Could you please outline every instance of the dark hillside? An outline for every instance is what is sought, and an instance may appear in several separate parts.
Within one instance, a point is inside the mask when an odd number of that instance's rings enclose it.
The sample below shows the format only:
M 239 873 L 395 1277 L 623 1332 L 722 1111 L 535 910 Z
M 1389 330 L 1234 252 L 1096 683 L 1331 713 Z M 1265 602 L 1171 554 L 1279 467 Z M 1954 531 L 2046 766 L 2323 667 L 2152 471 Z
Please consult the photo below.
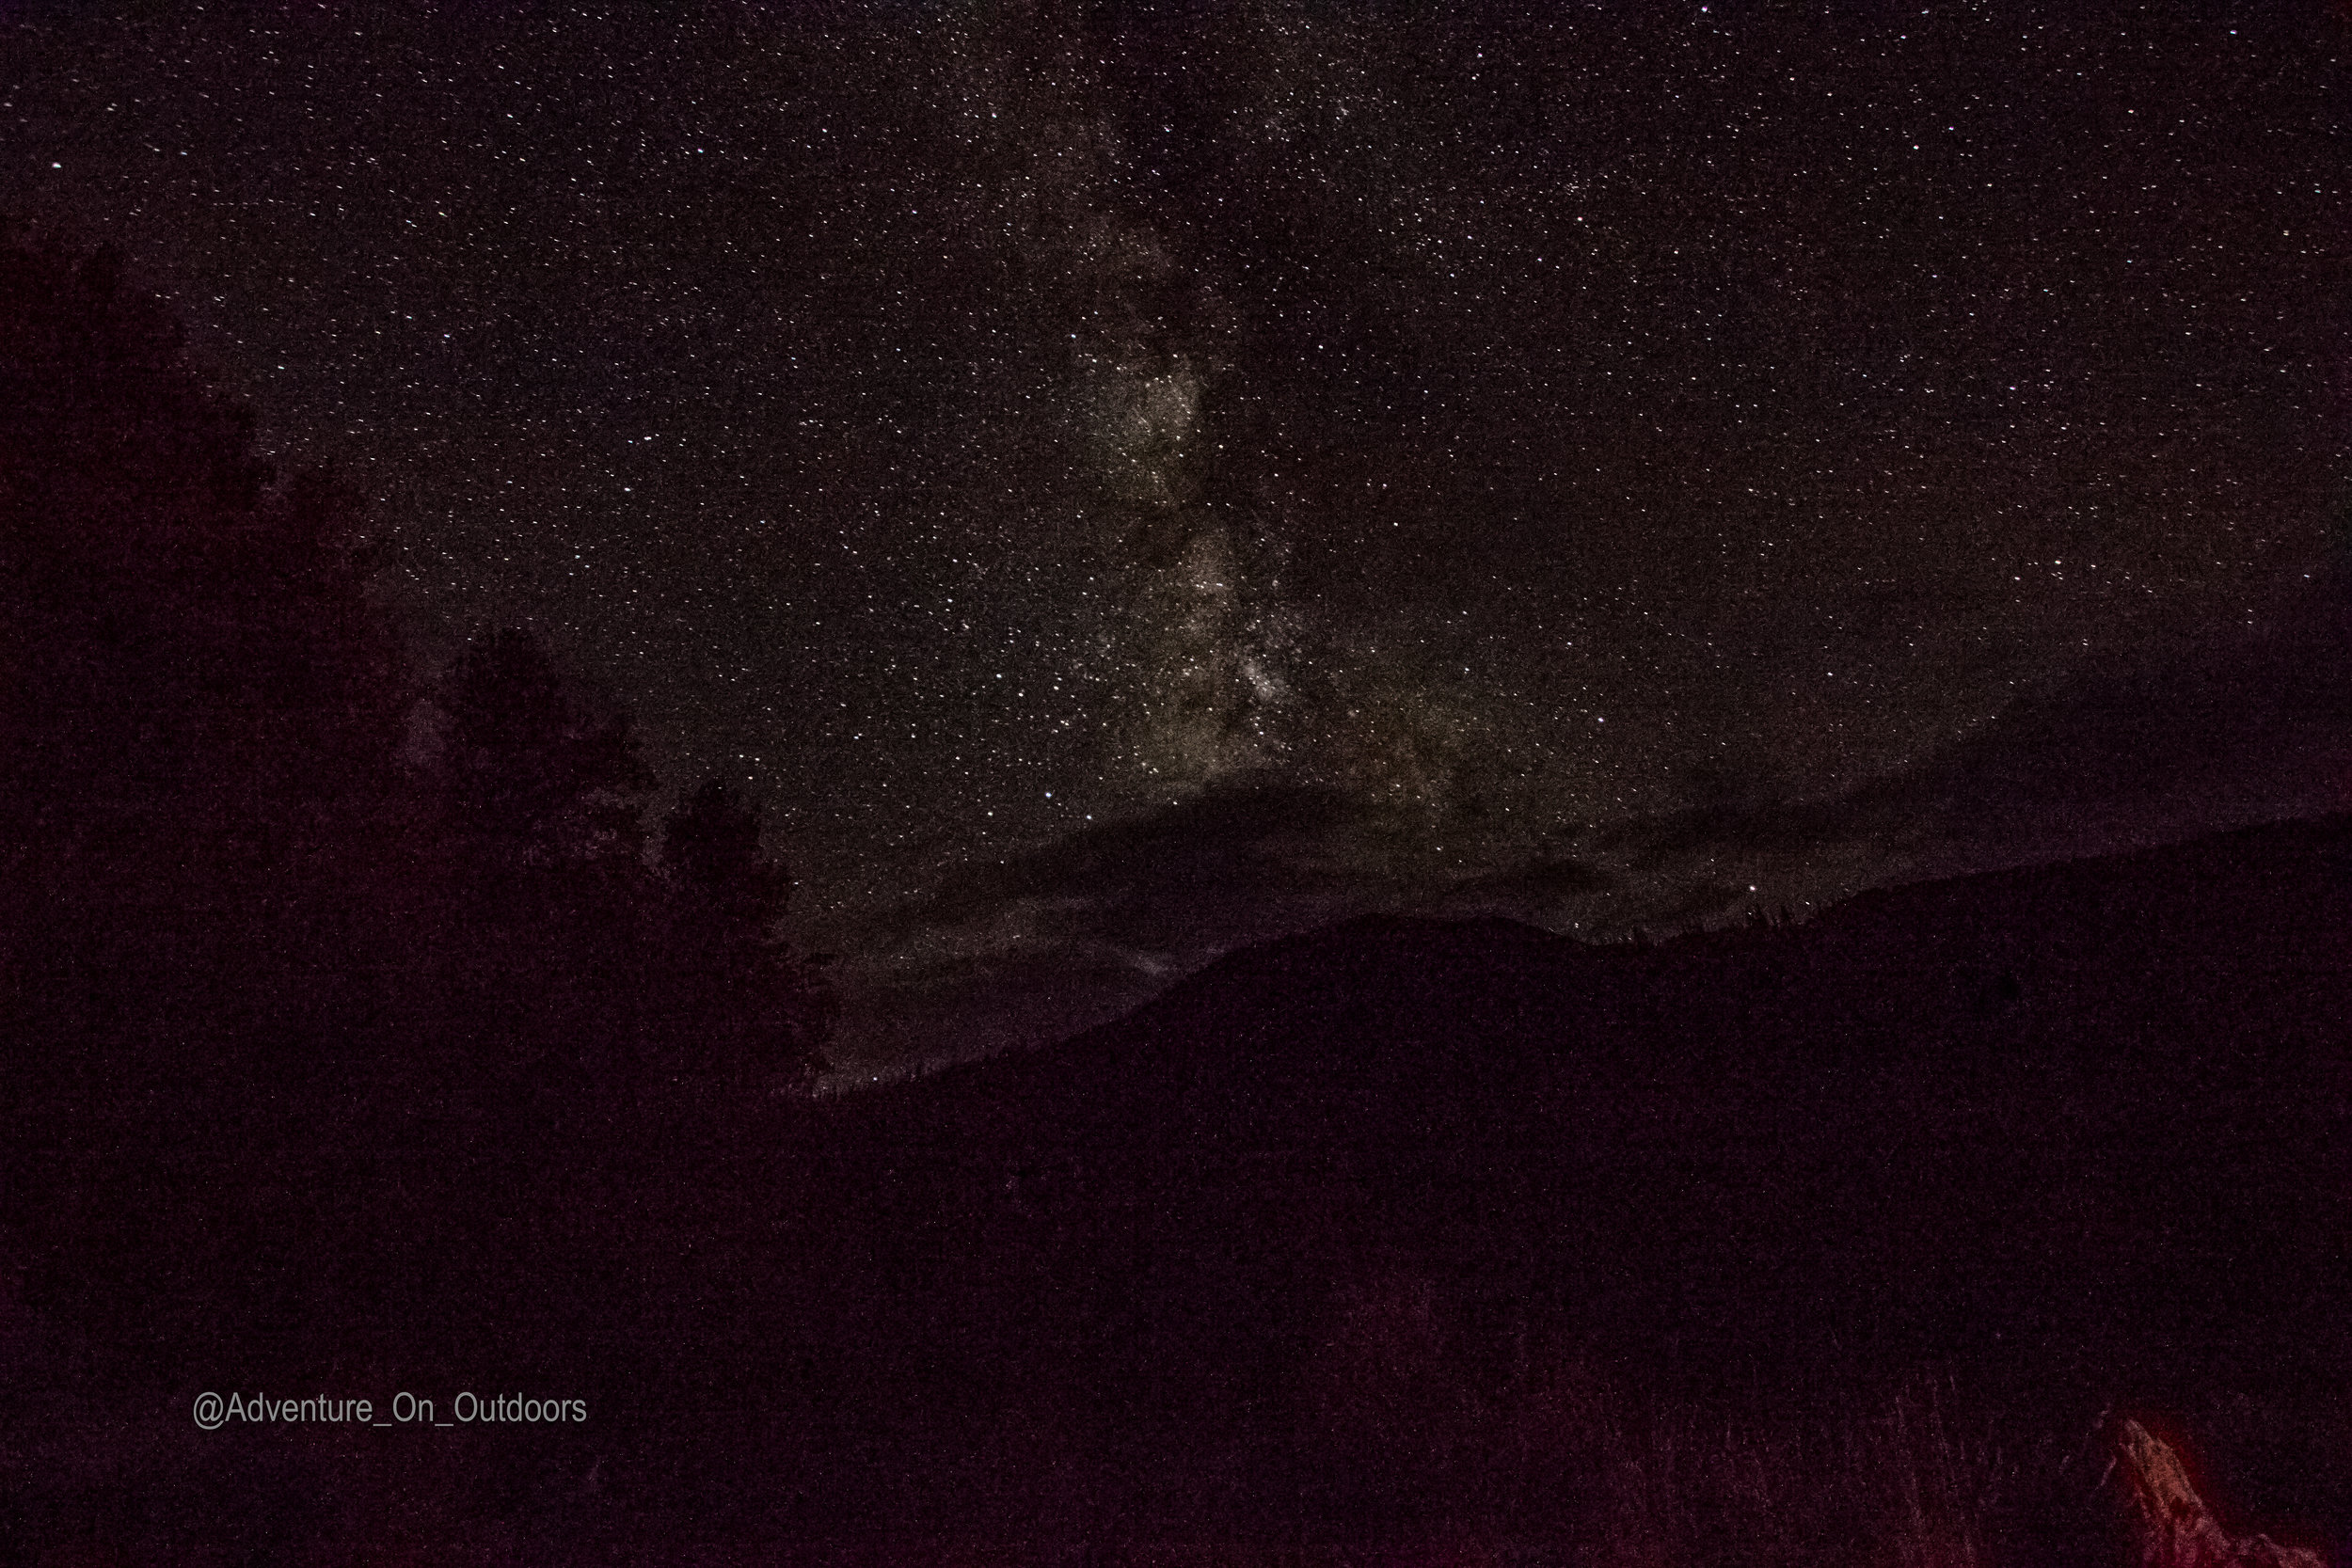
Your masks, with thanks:
M 1424 1290 L 1455 1323 L 1453 1351 L 1498 1377 L 1532 1322 L 1657 1375 L 1706 1380 L 1727 1370 L 1959 1365 L 2065 1400 L 2190 1399 L 2201 1388 L 2341 1379 L 2346 1017 L 2352 1016 L 2352 820 L 2271 826 L 2160 850 L 1874 893 L 1804 922 L 1597 949 L 1505 923 L 1359 922 L 1232 955 L 1125 1020 L 1031 1056 L 986 1063 L 834 1106 L 825 1137 L 851 1191 L 842 1219 L 873 1240 L 874 1290 L 910 1305 L 904 1332 L 1019 1367 L 1073 1369 L 1104 1434 L 1155 1410 L 1166 1433 L 1260 1448 L 1244 1468 L 1268 1489 L 1315 1389 L 1306 1368 L 1364 1291 Z

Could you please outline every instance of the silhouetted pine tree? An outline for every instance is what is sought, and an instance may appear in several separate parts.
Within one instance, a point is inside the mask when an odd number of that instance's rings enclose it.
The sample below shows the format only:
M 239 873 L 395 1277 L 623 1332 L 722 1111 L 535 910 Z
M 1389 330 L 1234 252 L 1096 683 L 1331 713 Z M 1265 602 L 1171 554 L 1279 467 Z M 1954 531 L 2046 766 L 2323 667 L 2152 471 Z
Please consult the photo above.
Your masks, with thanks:
M 643 812 L 651 780 L 626 725 L 576 698 L 534 639 L 504 632 L 468 651 L 422 706 L 370 603 L 358 501 L 328 475 L 279 479 L 253 451 L 253 418 L 208 390 L 167 312 L 123 286 L 109 258 L 76 259 L 0 230 L 0 1232 L 24 1236 L 27 1296 L 71 1308 L 99 1343 L 146 1345 L 179 1369 L 194 1346 L 295 1345 L 286 1324 L 424 1322 L 402 1281 L 436 1279 L 433 1312 L 506 1301 L 519 1322 L 618 1266 L 612 1215 L 657 1191 L 732 1202 L 673 1150 L 785 1080 L 804 1082 L 828 1025 L 823 990 L 774 934 L 790 882 L 758 853 L 756 815 L 715 796 L 679 819 L 667 868 L 648 861 Z M 438 758 L 405 779 L 393 761 L 411 714 L 440 719 Z
M 833 993 L 814 967 L 797 957 L 778 929 L 793 887 L 789 872 L 760 849 L 760 808 L 718 780 L 707 781 L 666 817 L 662 855 L 678 893 L 671 932 L 678 974 L 692 1000 L 678 1020 L 694 1029 L 697 1042 L 685 1066 L 716 1076 L 731 1092 L 756 1097 L 807 1093 L 824 1066 L 822 1053 L 835 1012 Z
M 138 1099 L 181 1107 L 259 1104 L 238 1083 L 319 1055 L 294 1036 L 317 1037 L 371 966 L 350 949 L 364 939 L 351 913 L 382 906 L 373 850 L 391 802 L 389 760 L 406 694 L 393 643 L 368 604 L 358 502 L 324 475 L 280 482 L 253 450 L 253 417 L 205 386 L 168 311 L 126 285 L 111 254 L 73 258 L 12 230 L 0 234 L 0 984 L 18 988 L 18 1032 L 72 1038 L 70 1098 L 117 1113 Z
M 566 691 L 539 640 L 527 631 L 507 628 L 475 643 L 463 655 L 437 699 L 449 720 L 443 775 L 448 824 L 501 868 L 615 868 L 643 854 L 643 800 L 651 782 L 625 720 L 590 718 Z
M 104 252 L 76 262 L 13 234 L 0 245 L 0 770 L 20 783 L 1 807 L 14 851 L 72 859 L 72 872 L 47 880 L 72 896 L 189 897 L 192 885 L 217 892 L 224 872 L 268 856 L 310 806 L 384 791 L 405 691 L 393 645 L 366 602 L 357 500 L 326 476 L 303 475 L 282 485 L 252 450 L 253 416 L 211 393 L 186 357 L 178 326 L 162 308 L 122 286 L 119 263 Z
M 624 719 L 595 715 L 571 692 L 535 636 L 512 628 L 475 641 L 447 673 L 431 700 L 442 721 L 439 753 L 430 780 L 439 816 L 438 885 L 416 945 L 427 957 L 435 1053 L 447 1093 L 500 1114 L 580 1122 L 623 1115 L 639 1081 L 648 959 L 660 934 L 664 893 L 644 857 L 643 800 L 652 782 Z
M 254 418 L 208 388 L 168 311 L 125 284 L 110 255 L 80 257 L 0 230 L 0 1222 L 44 1261 L 25 1289 L 72 1303 L 97 1338 L 161 1345 L 216 1315 L 220 1270 L 278 1278 L 271 1258 L 347 1253 L 326 1237 L 328 1195 L 353 1190 L 298 1164 L 345 1148 L 367 1069 L 393 1033 L 387 1007 L 404 979 L 384 928 L 404 874 L 395 847 L 414 838 L 391 763 L 409 693 L 393 640 L 372 610 L 358 501 L 326 475 L 281 480 L 253 450 Z M 267 1192 L 298 1194 L 258 1221 Z

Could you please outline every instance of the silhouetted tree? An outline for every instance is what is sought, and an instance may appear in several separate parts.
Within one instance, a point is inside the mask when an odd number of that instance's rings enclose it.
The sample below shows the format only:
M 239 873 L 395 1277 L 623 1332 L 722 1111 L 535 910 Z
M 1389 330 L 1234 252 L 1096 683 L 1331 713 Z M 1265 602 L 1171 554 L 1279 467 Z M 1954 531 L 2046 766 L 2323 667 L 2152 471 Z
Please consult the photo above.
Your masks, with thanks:
M 280 849 L 306 805 L 383 791 L 403 694 L 397 656 L 366 600 L 357 499 L 324 475 L 283 483 L 252 450 L 253 415 L 212 393 L 187 358 L 177 325 L 158 304 L 123 286 L 119 263 L 106 252 L 73 261 L 14 232 L 0 238 L 0 771 L 14 780 L 0 823 L 15 854 L 70 860 L 72 871 L 40 879 L 69 895 L 120 896 L 96 884 L 131 880 L 153 902 L 179 872 L 219 888 L 224 858 L 249 863 Z
M 546 1132 L 561 1123 L 587 1132 L 622 1116 L 646 1078 L 641 1048 L 665 894 L 644 857 L 643 799 L 652 780 L 623 718 L 596 714 L 574 694 L 535 636 L 512 628 L 476 641 L 447 672 L 431 697 L 442 741 L 427 780 L 437 806 L 436 890 L 418 911 L 419 992 L 429 999 L 425 1053 L 433 1063 L 421 1093 Z
M 723 927 L 743 940 L 763 940 L 782 914 L 793 884 L 787 869 L 764 856 L 760 844 L 760 808 L 715 778 L 705 783 L 666 817 L 664 825 L 664 858 L 683 889 Z
M 137 1103 L 181 1107 L 238 1100 L 241 1074 L 272 1073 L 344 1033 L 322 1022 L 369 970 L 354 911 L 382 907 L 376 853 L 393 797 L 390 760 L 406 695 L 394 642 L 368 602 L 361 511 L 351 493 L 322 474 L 280 480 L 253 449 L 254 417 L 208 387 L 169 312 L 129 286 L 110 253 L 74 257 L 9 229 L 0 232 L 0 986 L 24 986 L 31 1027 L 75 1043 L 56 1058 L 80 1078 L 63 1098 L 119 1117 Z
M 450 825 L 505 864 L 551 868 L 623 864 L 642 856 L 644 797 L 652 782 L 624 719 L 591 719 L 566 692 L 539 640 L 525 630 L 507 628 L 467 649 L 438 699 L 451 722 L 443 775 Z
M 822 1054 L 834 1014 L 834 994 L 813 966 L 796 956 L 778 930 L 793 884 L 787 870 L 761 851 L 759 806 L 718 780 L 707 781 L 666 817 L 662 855 L 678 892 L 673 932 L 679 970 L 696 1001 L 685 1013 L 700 1026 L 702 1066 L 755 1097 L 770 1092 L 806 1093 L 824 1066 Z
M 0 1049 L 10 1134 L 0 1142 L 0 1228 L 18 1228 L 59 1272 L 108 1250 L 147 1283 L 135 1292 L 92 1289 L 90 1275 L 28 1285 L 75 1296 L 102 1338 L 173 1318 L 154 1298 L 186 1300 L 183 1328 L 227 1291 L 204 1289 L 207 1239 L 234 1234 L 266 1167 L 349 1128 L 353 1092 L 395 1031 L 387 1021 L 407 977 L 385 937 L 401 874 L 397 847 L 415 841 L 391 762 L 409 692 L 394 640 L 369 602 L 360 505 L 328 475 L 280 476 L 254 451 L 254 417 L 209 387 L 168 311 L 130 286 L 111 255 L 80 256 L 0 230 Z M 295 1205 L 271 1229 L 294 1253 L 340 1251 Z M 191 1163 L 164 1167 L 135 1154 L 161 1145 Z M 269 1272 L 249 1249 L 238 1263 Z

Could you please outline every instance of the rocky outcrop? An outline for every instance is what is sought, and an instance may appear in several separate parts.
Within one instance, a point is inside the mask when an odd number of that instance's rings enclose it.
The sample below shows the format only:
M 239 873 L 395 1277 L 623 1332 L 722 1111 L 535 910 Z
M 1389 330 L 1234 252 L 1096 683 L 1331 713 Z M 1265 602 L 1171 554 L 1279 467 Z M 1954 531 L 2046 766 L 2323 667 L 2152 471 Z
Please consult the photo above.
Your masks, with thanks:
M 2171 1448 L 2135 1420 L 2123 1419 L 2114 1427 L 2111 1437 L 2114 1458 L 2109 1474 L 2115 1479 L 2131 1553 L 2128 1560 L 2142 1568 L 2328 1568 L 2319 1554 L 2307 1549 L 2282 1546 L 2261 1535 L 2232 1536 L 2215 1520 L 2190 1482 L 2185 1467 Z

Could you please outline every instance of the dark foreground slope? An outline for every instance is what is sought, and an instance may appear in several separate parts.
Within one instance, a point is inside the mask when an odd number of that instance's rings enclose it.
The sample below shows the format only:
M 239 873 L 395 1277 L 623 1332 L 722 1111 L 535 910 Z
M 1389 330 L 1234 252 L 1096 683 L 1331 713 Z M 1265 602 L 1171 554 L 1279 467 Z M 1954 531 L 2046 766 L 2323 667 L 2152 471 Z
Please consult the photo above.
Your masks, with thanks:
M 1100 1442 L 1152 1430 L 1157 1453 L 1201 1431 L 1267 1445 L 1247 1466 L 1261 1482 L 1296 1460 L 1310 1493 L 1345 1469 L 1296 1439 L 1329 1396 L 1333 1338 L 1384 1309 L 1447 1348 L 1460 1388 L 1422 1392 L 1456 1411 L 1524 1369 L 1529 1327 L 1654 1378 L 1743 1369 L 1965 1367 L 2067 1400 L 2189 1400 L 2201 1388 L 2344 1387 L 2346 1034 L 2352 1001 L 2352 824 L 2336 819 L 2261 829 L 2157 851 L 1871 894 L 1806 923 L 1598 950 L 1509 924 L 1363 921 L 1232 956 L 1128 1019 L 1034 1056 L 977 1067 L 844 1106 L 834 1157 L 886 1170 L 865 1226 L 901 1248 L 909 1301 L 952 1304 L 942 1325 L 994 1364 L 1084 1371 Z M 990 1295 L 982 1259 L 1035 1255 L 1057 1275 L 1044 1294 Z M 1373 1466 L 1394 1481 L 1415 1442 L 1445 1444 L 1433 1410 Z M 915 1283 L 930 1269 L 960 1281 L 946 1292 Z
M 2352 1525 L 2344 1035 L 2352 991 L 2352 820 L 2265 828 L 2138 855 L 1881 892 L 1801 923 L 1598 949 L 1507 924 L 1357 923 L 1233 955 L 1126 1020 L 1041 1053 L 814 1106 L 755 1143 L 627 1130 L 559 1137 L 518 1117 L 437 1141 L 348 1115 L 317 1138 L 196 1154 L 101 1150 L 106 1178 L 49 1182 L 50 1202 L 8 1214 L 23 1289 L 8 1305 L 9 1394 L 28 1417 L 0 1451 L 21 1501 L 20 1558 L 76 1530 L 132 1556 L 229 1530 L 266 1560 L 326 1542 L 458 1540 L 497 1556 L 897 1535 L 1019 1540 L 1431 1538 L 1471 1528 L 1530 1538 L 1570 1528 L 1592 1476 L 1573 1390 L 1597 1380 L 1708 1408 L 1836 1408 L 1919 1368 L 1941 1369 L 2030 1446 L 2080 1434 L 2110 1402 L 2184 1423 L 2234 1521 L 2340 1542 Z M 589 1419 L 545 1428 L 194 1430 L 189 1402 L 204 1388 L 391 1399 L 396 1391 L 583 1399 Z

